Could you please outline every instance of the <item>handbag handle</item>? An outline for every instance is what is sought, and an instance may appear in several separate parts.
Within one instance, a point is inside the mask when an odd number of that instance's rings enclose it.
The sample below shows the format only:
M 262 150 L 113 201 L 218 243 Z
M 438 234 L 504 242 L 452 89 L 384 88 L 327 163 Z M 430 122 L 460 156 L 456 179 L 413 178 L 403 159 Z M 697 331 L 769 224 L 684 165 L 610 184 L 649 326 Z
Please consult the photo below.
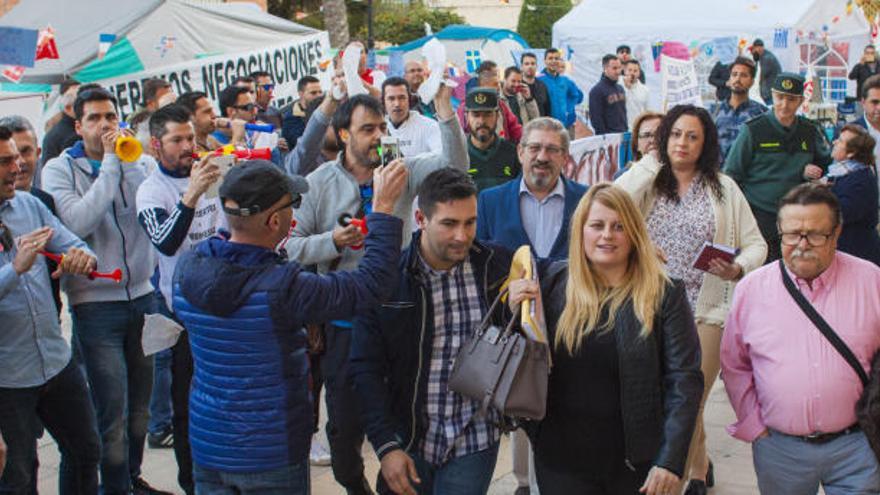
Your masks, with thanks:
M 779 265 L 785 287 L 789 293 L 801 309 L 823 335 L 855 371 L 858 375 L 863 385 L 867 386 L 869 380 L 867 374 L 862 366 L 853 352 L 817 311 L 797 288 L 787 272 L 787 271 L 781 259 Z
M 477 331 L 478 334 L 482 334 L 489 326 L 491 321 L 492 316 L 496 308 L 499 304 L 502 298 L 508 293 L 508 289 L 506 287 L 500 291 L 487 311 L 485 316 L 478 326 Z

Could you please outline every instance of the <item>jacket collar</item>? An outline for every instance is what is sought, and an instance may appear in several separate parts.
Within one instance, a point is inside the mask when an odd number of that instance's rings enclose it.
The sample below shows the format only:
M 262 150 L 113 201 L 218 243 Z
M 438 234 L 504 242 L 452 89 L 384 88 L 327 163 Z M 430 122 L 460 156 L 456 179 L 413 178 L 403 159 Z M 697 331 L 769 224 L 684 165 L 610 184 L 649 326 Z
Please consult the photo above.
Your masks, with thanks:
M 419 245 L 422 232 L 420 229 L 413 233 L 411 243 L 403 254 L 404 271 L 411 278 L 421 279 Z M 485 271 L 485 266 L 494 253 L 492 248 L 475 239 L 470 249 L 468 259 L 474 266 L 475 272 L 479 273 Z

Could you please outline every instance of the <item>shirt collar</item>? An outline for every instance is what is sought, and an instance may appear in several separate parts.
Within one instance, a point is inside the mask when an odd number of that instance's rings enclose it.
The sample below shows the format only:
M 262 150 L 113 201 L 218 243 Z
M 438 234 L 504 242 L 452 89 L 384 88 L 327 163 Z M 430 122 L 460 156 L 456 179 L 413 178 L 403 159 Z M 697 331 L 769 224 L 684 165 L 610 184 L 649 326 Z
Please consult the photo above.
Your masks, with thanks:
M 564 199 L 564 185 L 562 176 L 560 175 L 554 188 L 544 199 L 542 202 L 546 202 L 553 197 L 559 197 Z M 519 191 L 520 195 L 525 194 L 534 198 L 537 199 L 534 195 L 528 188 L 523 177 L 522 179 L 521 177 Z
M 455 274 L 463 267 L 463 261 L 458 263 L 449 270 L 444 271 L 440 270 L 436 270 L 429 265 L 422 255 L 419 246 L 415 247 L 419 262 L 419 269 L 424 276 L 430 278 L 434 278 L 442 276 L 446 276 Z

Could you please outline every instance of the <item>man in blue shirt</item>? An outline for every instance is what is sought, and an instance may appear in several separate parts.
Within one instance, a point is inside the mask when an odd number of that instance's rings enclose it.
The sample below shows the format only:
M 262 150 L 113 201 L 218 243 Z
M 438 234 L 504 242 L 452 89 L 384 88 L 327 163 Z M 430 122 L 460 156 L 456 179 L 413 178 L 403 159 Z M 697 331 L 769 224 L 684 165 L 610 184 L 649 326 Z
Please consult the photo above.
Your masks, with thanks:
M 568 129 L 574 125 L 576 118 L 575 107 L 583 101 L 583 93 L 570 78 L 559 73 L 564 64 L 561 53 L 557 48 L 549 48 L 545 53 L 545 67 L 539 79 L 546 86 L 549 96 L 552 117 L 560 121 Z
M 97 465 L 100 459 L 100 445 L 94 410 L 83 373 L 63 336 L 54 306 L 49 273 L 45 263 L 37 262 L 40 250 L 64 255 L 58 268 L 50 277 L 57 278 L 63 274 L 86 275 L 96 267 L 96 260 L 83 241 L 70 232 L 38 199 L 26 192 L 15 190 L 15 179 L 20 170 L 21 157 L 12 138 L 12 130 L 0 126 L 0 318 L 3 322 L 3 330 L 0 334 L 0 428 L 8 445 L 8 463 L 0 480 L 0 493 L 35 493 L 34 465 L 36 461 L 36 445 L 41 423 L 58 443 L 62 458 L 59 485 L 59 493 L 98 493 Z
M 730 90 L 730 95 L 728 99 L 720 102 L 713 116 L 718 130 L 718 135 L 721 152 L 721 163 L 723 164 L 728 152 L 739 134 L 740 130 L 745 122 L 767 111 L 767 107 L 761 103 L 749 98 L 749 92 L 754 82 L 757 70 L 755 63 L 744 57 L 737 57 L 729 67 L 730 75 L 727 85 Z

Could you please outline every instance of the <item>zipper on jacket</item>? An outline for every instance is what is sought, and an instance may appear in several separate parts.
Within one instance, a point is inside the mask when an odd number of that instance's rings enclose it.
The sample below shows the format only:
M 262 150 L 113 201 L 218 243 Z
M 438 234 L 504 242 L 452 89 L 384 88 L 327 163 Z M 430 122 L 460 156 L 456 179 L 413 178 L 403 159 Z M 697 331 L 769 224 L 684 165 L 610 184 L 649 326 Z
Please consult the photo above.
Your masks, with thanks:
M 420 285 L 420 290 L 422 302 L 422 321 L 418 352 L 419 358 L 412 402 L 411 407 L 411 425 L 410 440 L 405 449 L 406 452 L 409 452 L 415 439 L 416 429 L 416 421 L 417 417 L 416 412 L 417 399 L 421 374 L 423 365 L 423 352 L 422 352 L 424 341 L 426 326 L 426 297 L 424 287 Z
M 624 396 L 624 389 L 622 380 L 621 379 L 620 398 L 620 406 L 622 422 L 621 422 L 623 430 L 624 454 L 624 462 L 627 468 L 632 472 L 636 472 L 636 470 L 629 458 L 629 450 L 626 419 L 626 413 Z M 618 361 L 619 372 L 620 376 L 624 376 L 622 368 L 623 359 L 619 359 Z M 618 331 L 618 335 L 615 336 L 615 345 L 619 350 L 618 341 L 622 336 Z
M 123 263 L 126 273 L 126 283 L 125 288 L 127 296 L 127 300 L 131 301 L 130 285 L 131 279 L 131 272 L 127 258 L 126 241 L 125 236 L 119 222 L 117 214 L 115 202 L 112 203 L 114 223 L 116 226 L 122 240 L 122 251 Z M 123 195 L 123 202 L 124 200 L 124 193 Z

